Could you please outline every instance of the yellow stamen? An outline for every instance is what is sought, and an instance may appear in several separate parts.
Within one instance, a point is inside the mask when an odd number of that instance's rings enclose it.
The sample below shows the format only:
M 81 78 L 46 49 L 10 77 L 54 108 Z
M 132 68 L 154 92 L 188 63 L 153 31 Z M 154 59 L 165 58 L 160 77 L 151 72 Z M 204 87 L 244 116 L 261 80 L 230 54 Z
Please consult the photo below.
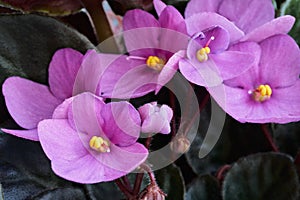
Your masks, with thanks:
M 149 56 L 147 60 L 146 59 L 146 63 L 148 67 L 158 71 L 161 71 L 165 64 L 165 61 L 162 59 L 156 56 Z
M 272 94 L 272 90 L 270 86 L 266 84 L 267 85 L 260 85 L 252 92 L 253 98 L 255 101 L 262 102 L 267 100 L 270 99 L 270 98 Z
M 110 145 L 109 141 L 106 140 L 101 137 L 94 136 L 90 139 L 89 144 L 90 148 L 91 148 L 96 151 L 104 153 L 106 152 L 110 152 L 110 148 L 109 147 Z
M 213 41 L 215 38 L 213 35 L 208 41 L 205 46 L 197 51 L 196 55 L 197 59 L 201 62 L 207 61 L 208 59 L 208 53 L 209 55 L 211 51 L 209 47 L 208 47 L 212 40 Z

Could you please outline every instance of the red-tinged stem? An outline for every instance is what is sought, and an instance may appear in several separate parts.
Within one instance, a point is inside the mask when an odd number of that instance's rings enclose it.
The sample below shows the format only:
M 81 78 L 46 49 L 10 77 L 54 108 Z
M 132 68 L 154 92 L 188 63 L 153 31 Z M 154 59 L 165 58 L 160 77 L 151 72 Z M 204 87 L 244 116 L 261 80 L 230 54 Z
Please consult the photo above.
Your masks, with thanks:
M 199 115 L 201 111 L 205 106 L 210 98 L 210 97 L 209 93 L 207 93 L 201 102 L 199 106 L 199 108 L 190 121 L 190 122 L 185 129 L 187 131 L 184 131 L 184 135 L 186 135 L 188 131 L 189 130 L 190 130 L 194 122 L 197 118 Z
M 90 20 L 95 32 L 95 34 L 97 38 L 99 43 L 100 43 L 114 35 L 111 29 L 111 28 L 102 5 L 102 0 L 81 0 L 82 3 L 84 7 L 85 7 L 89 14 Z M 110 42 L 110 44 L 105 46 L 105 49 L 104 49 L 106 53 L 117 53 L 120 51 L 119 50 L 116 43 L 113 38 Z
M 155 176 L 151 169 L 148 165 L 144 164 L 143 163 L 140 167 L 147 172 L 147 173 L 149 177 L 151 185 L 152 184 L 156 184 L 156 181 Z
M 225 173 L 232 167 L 229 165 L 225 165 L 223 166 L 218 170 L 216 174 L 216 178 L 221 182 L 222 182 L 225 176 Z
M 279 150 L 275 143 L 274 142 L 272 137 L 270 133 L 266 124 L 262 124 L 261 127 L 262 125 L 262 130 L 267 140 L 271 147 L 274 152 L 279 152 Z
M 124 185 L 120 179 L 116 179 L 115 182 L 117 186 L 118 186 L 122 193 L 124 193 L 124 195 L 128 198 L 132 198 L 133 196 L 133 195 Z
M 135 182 L 134 185 L 133 193 L 134 195 L 138 195 L 139 191 L 140 191 L 141 185 L 144 175 L 144 173 L 138 173 L 136 176 Z
M 132 191 L 131 185 L 127 176 L 126 174 L 125 176 L 124 176 L 121 178 L 124 184 L 128 191 Z

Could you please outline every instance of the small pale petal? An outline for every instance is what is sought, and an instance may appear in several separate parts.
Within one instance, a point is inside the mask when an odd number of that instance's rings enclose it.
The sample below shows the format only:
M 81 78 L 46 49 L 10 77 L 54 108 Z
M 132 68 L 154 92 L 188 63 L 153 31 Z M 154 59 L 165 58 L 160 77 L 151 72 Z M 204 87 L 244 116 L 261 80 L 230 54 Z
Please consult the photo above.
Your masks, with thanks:
M 35 129 L 39 121 L 51 118 L 54 110 L 62 101 L 58 99 L 50 92 L 48 87 L 31 81 L 23 78 L 17 77 L 9 77 L 4 83 L 2 87 L 3 94 L 6 102 L 6 105 L 11 115 L 18 124 L 22 127 L 26 129 Z

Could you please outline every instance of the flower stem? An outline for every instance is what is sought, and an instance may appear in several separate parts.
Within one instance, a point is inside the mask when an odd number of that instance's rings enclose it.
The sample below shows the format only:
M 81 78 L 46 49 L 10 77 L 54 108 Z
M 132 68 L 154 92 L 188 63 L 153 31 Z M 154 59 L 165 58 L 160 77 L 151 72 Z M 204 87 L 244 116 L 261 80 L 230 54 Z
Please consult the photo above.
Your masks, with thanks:
M 231 167 L 230 165 L 225 165 L 223 166 L 218 170 L 216 174 L 216 178 L 221 182 L 224 180 L 225 174 Z
M 114 35 L 113 34 L 111 28 L 102 5 L 102 0 L 81 0 L 83 4 L 84 8 L 85 7 L 89 14 L 90 20 L 95 32 L 95 34 L 97 38 L 99 43 L 100 43 Z M 106 53 L 117 53 L 120 51 L 119 50 L 116 43 L 114 39 L 111 39 L 109 45 L 105 45 L 105 49 L 104 49 Z
M 144 173 L 138 173 L 136 176 L 135 182 L 134 185 L 133 193 L 134 195 L 138 195 L 139 191 L 140 191 L 141 185 L 144 175 Z
M 122 179 L 116 179 L 115 182 L 116 184 L 124 195 L 129 198 L 133 197 L 132 193 L 125 187 L 121 180 Z
M 274 152 L 279 152 L 279 150 L 275 143 L 274 142 L 272 137 L 270 133 L 266 124 L 262 124 L 262 126 L 261 124 L 262 130 L 267 140 L 271 147 Z
M 124 184 L 128 191 L 132 191 L 131 185 L 127 176 L 126 174 L 125 176 L 124 176 L 121 178 Z

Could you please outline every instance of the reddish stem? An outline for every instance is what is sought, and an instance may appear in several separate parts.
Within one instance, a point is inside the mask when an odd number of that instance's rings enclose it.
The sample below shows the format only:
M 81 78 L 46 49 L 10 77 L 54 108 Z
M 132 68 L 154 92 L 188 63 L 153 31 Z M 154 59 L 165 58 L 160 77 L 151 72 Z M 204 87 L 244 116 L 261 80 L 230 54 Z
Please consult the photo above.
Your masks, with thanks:
M 124 176 L 120 179 L 123 181 L 124 185 L 127 189 L 128 191 L 132 191 L 131 185 L 129 180 L 127 176 L 127 175 Z
M 133 194 L 136 195 L 139 193 L 141 186 L 142 181 L 144 176 L 144 173 L 138 173 L 136 176 L 135 182 L 134 185 Z
M 271 147 L 274 152 L 279 152 L 279 150 L 275 143 L 274 142 L 272 137 L 270 133 L 266 124 L 262 124 L 262 126 L 261 124 L 262 130 L 267 140 Z
M 129 198 L 133 197 L 132 193 L 126 188 L 120 179 L 116 179 L 115 182 L 117 186 L 118 186 L 121 191 L 122 192 L 123 192 L 125 196 Z
M 223 166 L 218 170 L 216 174 L 216 178 L 221 182 L 222 182 L 225 176 L 225 173 L 232 167 L 229 165 L 225 165 Z

